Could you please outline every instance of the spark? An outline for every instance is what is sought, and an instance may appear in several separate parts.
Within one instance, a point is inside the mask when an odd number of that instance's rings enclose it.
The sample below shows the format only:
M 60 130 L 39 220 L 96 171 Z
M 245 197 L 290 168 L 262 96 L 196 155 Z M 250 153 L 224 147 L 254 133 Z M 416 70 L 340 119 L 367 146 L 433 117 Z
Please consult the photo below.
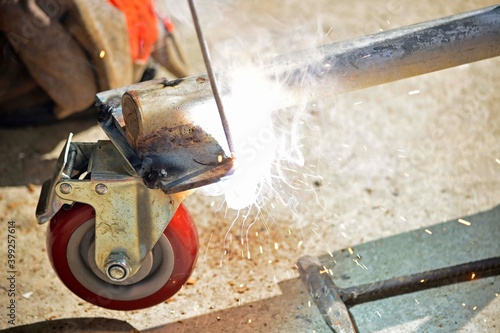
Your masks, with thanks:
M 382 317 L 379 311 L 377 310 L 376 312 L 379 317 L 381 318 Z
M 425 281 L 425 279 L 421 279 L 420 282 L 420 283 L 424 283 Z
M 385 207 L 379 206 L 378 207 L 379 209 L 385 212 L 387 212 L 387 209 L 383 208 Z
M 299 240 L 297 247 L 301 247 L 303 243 L 302 239 L 300 242 Z
M 248 323 L 251 324 L 252 322 L 252 320 L 250 319 L 248 319 Z
M 474 306 L 472 309 L 474 312 L 477 308 L 477 306 Z
M 105 50 L 101 50 L 99 54 L 99 56 L 101 59 L 105 57 L 106 53 Z
M 365 55 L 361 58 L 365 59 L 371 57 L 371 54 L 366 54 L 368 55 Z
M 279 248 L 279 245 L 276 241 L 274 244 L 275 251 L 276 250 L 280 249 Z
M 327 251 L 328 254 L 332 257 L 334 257 L 332 252 L 331 251 Z
M 354 252 L 352 248 L 350 246 L 348 249 L 348 252 L 352 255 Z
M 475 278 L 476 274 L 473 272 L 471 276 L 471 280 L 473 280 Z
M 401 216 L 399 218 L 404 221 L 408 221 L 407 220 L 405 217 Z
M 500 158 L 497 158 L 495 159 L 496 163 L 500 164 Z
M 415 301 L 417 304 L 420 304 L 416 298 Z
M 308 300 L 308 307 L 311 307 L 311 302 L 312 301 Z
M 218 164 L 219 162 L 220 164 L 223 160 L 222 154 L 221 156 L 220 153 L 217 157 Z
M 263 248 L 264 247 L 260 246 L 259 247 L 260 254 L 263 254 Z
M 420 90 L 411 90 L 413 91 L 409 91 L 408 94 L 409 95 L 415 95 L 420 93 Z
M 333 29 L 333 26 L 331 27 L 330 28 L 326 34 L 327 37 Z
M 460 218 L 456 221 L 466 226 L 470 226 L 471 224 L 471 222 L 464 220 Z
M 272 264 L 273 261 L 269 259 L 268 262 L 270 264 Z
M 429 234 L 430 235 L 432 235 L 432 232 L 430 230 L 426 229 L 425 228 L 425 232 Z
M 353 260 L 356 264 L 358 266 L 365 270 L 367 270 L 367 267 L 363 264 L 359 263 L 359 260 L 357 259 L 353 259 Z
M 462 306 L 465 307 L 467 305 L 464 303 L 462 303 Z

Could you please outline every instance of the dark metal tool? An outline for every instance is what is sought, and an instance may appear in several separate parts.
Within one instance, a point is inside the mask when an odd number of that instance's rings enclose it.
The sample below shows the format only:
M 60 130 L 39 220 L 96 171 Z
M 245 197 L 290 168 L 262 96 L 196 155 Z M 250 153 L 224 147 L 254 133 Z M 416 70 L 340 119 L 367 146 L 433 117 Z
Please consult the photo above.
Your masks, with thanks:
M 344 288 L 337 287 L 328 275 L 328 271 L 321 264 L 318 258 L 310 256 L 305 256 L 299 259 L 298 265 L 301 278 L 308 287 L 311 295 L 328 325 L 334 332 L 341 333 L 357 332 L 355 324 L 350 315 L 348 308 L 355 305 L 390 297 L 437 287 L 496 275 L 500 274 L 500 257 L 490 258 L 462 264 L 389 279 L 377 282 Z

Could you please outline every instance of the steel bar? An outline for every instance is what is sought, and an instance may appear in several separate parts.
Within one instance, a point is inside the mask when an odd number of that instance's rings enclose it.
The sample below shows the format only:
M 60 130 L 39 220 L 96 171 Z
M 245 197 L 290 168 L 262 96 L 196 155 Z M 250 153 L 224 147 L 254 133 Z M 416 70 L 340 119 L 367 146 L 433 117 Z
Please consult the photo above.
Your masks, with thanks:
M 308 90 L 312 95 L 319 97 L 365 88 L 477 61 L 500 55 L 500 6 L 497 5 L 409 26 L 339 42 L 304 51 L 278 57 L 269 63 L 268 71 L 270 76 L 290 86 Z
M 382 281 L 344 288 L 337 287 L 328 275 L 327 271 L 321 264 L 317 258 L 310 256 L 304 256 L 298 260 L 299 273 L 304 283 L 308 286 L 310 294 L 329 327 L 335 332 L 343 332 L 347 333 L 356 332 L 356 327 L 348 309 L 354 305 L 437 287 L 496 275 L 500 274 L 500 257 L 490 258 L 467 263 L 389 279 Z
M 409 275 L 397 277 L 378 282 L 345 288 L 338 289 L 340 297 L 346 306 L 351 306 L 380 299 L 396 296 L 428 289 L 472 280 L 500 274 L 500 257 L 496 257 L 467 263 L 450 267 L 447 267 Z

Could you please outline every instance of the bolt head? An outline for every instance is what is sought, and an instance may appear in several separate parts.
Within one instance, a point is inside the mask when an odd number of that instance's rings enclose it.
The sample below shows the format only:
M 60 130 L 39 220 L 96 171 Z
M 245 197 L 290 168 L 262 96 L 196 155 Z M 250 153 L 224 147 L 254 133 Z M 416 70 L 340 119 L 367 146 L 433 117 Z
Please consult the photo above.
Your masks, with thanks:
M 105 266 L 105 272 L 108 278 L 112 281 L 116 282 L 120 282 L 125 280 L 129 277 L 131 269 L 128 263 L 126 255 L 122 253 L 112 253 L 108 258 L 107 262 Z
M 108 191 L 108 187 L 104 184 L 100 183 L 95 186 L 95 190 L 98 194 L 103 195 L 107 193 Z
M 60 184 L 59 188 L 61 193 L 66 194 L 67 194 L 71 193 L 72 189 L 72 186 L 70 184 L 66 183 L 61 183 L 63 184 Z
M 126 277 L 127 273 L 126 269 L 120 265 L 116 264 L 114 264 L 107 268 L 108 277 L 109 276 L 112 280 L 120 281 L 124 279 Z

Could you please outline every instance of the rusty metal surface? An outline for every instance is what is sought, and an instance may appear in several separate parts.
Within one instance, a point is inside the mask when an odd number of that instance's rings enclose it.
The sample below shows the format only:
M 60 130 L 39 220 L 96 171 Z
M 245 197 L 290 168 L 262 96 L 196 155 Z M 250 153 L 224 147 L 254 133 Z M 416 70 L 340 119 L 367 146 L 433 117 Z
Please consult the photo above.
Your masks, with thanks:
M 227 143 L 213 99 L 207 76 L 195 76 L 172 81 L 155 80 L 97 94 L 101 113 L 100 124 L 123 156 L 130 162 L 149 188 L 160 188 L 166 193 L 176 193 L 216 182 L 229 173 L 232 167 L 232 159 L 228 150 Z
M 232 166 L 232 160 L 228 151 L 227 142 L 213 99 L 208 80 L 205 76 L 196 76 L 178 80 L 167 82 L 162 86 L 157 86 L 153 89 L 143 90 L 130 90 L 125 93 L 122 100 L 122 110 L 126 126 L 127 138 L 141 159 L 143 168 L 140 173 L 150 188 L 160 187 L 167 193 L 189 189 L 215 182 L 228 173 Z

